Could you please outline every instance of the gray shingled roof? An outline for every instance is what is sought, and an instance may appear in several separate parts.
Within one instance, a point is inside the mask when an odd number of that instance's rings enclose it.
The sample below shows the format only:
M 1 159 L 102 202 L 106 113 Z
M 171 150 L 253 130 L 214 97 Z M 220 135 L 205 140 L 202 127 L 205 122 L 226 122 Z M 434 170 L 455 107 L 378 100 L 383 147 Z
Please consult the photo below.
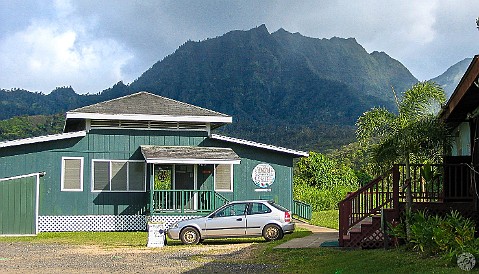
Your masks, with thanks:
M 239 161 L 241 158 L 230 148 L 206 147 L 182 146 L 159 146 L 145 145 L 141 147 L 141 151 L 143 155 L 147 162 L 155 161 L 159 161 L 180 160 L 196 160 L 219 161 Z
M 229 115 L 224 114 L 189 104 L 146 92 L 139 92 L 137 93 L 95 104 L 83 107 L 69 111 L 69 113 L 87 113 L 110 114 L 119 115 L 126 114 L 158 115 L 181 116 L 212 116 L 229 117 Z

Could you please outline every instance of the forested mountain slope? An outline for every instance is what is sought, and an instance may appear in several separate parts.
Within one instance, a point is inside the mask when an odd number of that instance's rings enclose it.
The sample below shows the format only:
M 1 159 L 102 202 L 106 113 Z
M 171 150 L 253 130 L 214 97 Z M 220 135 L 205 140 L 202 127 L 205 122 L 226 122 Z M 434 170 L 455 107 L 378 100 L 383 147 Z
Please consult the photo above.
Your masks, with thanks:
M 171 54 L 155 64 L 128 86 L 120 82 L 111 88 L 95 94 L 78 95 L 69 87 L 59 88 L 47 95 L 20 90 L 0 90 L 0 120 L 20 115 L 32 115 L 62 113 L 71 109 L 143 90 L 217 111 L 233 116 L 233 124 L 221 128 L 222 133 L 237 137 L 299 149 L 323 151 L 354 141 L 353 126 L 358 116 L 373 106 L 383 106 L 394 110 L 394 99 L 392 88 L 399 93 L 411 87 L 417 80 L 401 63 L 382 52 L 369 53 L 353 38 L 342 38 L 320 39 L 307 37 L 281 29 L 271 34 L 263 25 L 247 31 L 232 31 L 218 37 L 196 42 L 188 41 Z

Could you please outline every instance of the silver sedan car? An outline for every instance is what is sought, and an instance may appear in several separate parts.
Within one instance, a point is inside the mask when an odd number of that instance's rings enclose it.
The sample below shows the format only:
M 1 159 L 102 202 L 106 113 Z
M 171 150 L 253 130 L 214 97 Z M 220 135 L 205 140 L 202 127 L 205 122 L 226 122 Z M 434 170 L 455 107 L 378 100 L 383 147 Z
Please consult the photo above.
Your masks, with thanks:
M 196 218 L 175 223 L 168 229 L 167 234 L 171 239 L 180 240 L 185 244 L 196 244 L 205 239 L 215 238 L 262 236 L 268 241 L 277 240 L 282 238 L 284 234 L 294 232 L 295 225 L 291 217 L 291 212 L 272 201 L 256 200 L 231 202 L 221 207 L 204 217 Z

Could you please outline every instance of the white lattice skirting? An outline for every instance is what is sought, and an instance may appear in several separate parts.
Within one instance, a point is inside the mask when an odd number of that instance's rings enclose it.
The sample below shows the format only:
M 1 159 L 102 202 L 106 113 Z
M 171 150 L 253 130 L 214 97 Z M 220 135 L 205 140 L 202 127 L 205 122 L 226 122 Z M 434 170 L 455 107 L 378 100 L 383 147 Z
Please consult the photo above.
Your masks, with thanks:
M 83 216 L 39 216 L 38 224 L 39 226 L 39 232 L 51 232 L 74 231 L 147 231 L 147 221 L 162 222 L 168 227 L 175 222 L 186 219 L 192 218 L 194 216 L 155 216 L 133 215 L 87 215 Z

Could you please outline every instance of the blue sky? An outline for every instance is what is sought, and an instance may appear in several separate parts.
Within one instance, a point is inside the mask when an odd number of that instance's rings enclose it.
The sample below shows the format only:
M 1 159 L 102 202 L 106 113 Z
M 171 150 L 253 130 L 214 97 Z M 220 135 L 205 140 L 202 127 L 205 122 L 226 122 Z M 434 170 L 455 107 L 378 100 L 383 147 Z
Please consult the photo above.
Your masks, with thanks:
M 368 52 L 383 51 L 401 62 L 420 80 L 431 79 L 443 73 L 447 68 L 465 58 L 479 54 L 479 32 L 474 21 L 479 15 L 479 3 L 475 0 L 432 0 L 410 1 L 397 0 L 317 1 L 245 1 L 161 1 L 150 0 L 83 1 L 2 0 L 0 4 L 0 89 L 20 88 L 48 93 L 58 86 L 71 86 L 79 93 L 97 93 L 121 80 L 129 84 L 155 63 L 173 52 L 187 40 L 200 40 L 220 36 L 231 30 L 247 30 L 265 23 L 271 33 L 281 28 L 315 38 L 354 37 Z

